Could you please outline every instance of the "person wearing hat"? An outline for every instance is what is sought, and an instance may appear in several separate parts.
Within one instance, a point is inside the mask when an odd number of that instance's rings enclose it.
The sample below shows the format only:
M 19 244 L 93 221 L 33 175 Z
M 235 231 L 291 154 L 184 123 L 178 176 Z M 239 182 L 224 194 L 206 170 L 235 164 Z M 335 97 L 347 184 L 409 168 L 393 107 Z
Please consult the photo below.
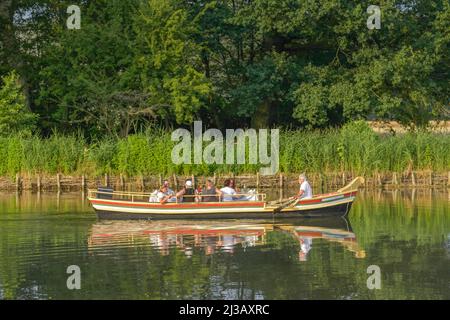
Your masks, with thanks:
M 181 202 L 195 202 L 195 198 L 196 193 L 191 179 L 187 179 L 185 183 L 185 185 L 176 195 L 178 199 L 180 199 Z

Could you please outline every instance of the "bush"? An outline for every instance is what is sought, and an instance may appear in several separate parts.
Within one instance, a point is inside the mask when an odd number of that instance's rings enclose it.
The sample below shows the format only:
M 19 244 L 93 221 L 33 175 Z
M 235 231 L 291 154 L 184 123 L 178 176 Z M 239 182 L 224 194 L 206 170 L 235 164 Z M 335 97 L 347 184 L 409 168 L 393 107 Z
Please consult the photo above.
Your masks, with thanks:
M 14 72 L 2 77 L 2 86 L 0 89 L 0 135 L 4 136 L 16 132 L 21 132 L 30 135 L 35 128 L 36 125 L 37 115 L 28 110 L 25 104 L 25 98 L 21 90 L 21 87 L 19 83 L 19 76 Z

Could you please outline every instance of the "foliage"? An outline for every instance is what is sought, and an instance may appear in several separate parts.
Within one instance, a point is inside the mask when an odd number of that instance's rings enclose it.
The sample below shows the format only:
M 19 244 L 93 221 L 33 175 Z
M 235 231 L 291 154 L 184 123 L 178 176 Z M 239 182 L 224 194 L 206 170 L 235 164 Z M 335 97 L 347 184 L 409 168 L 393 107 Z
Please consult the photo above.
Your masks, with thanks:
M 39 116 L 38 127 L 46 136 L 55 128 L 66 133 L 83 131 L 86 137 L 96 139 L 106 134 L 113 137 L 122 137 L 142 131 L 150 122 L 166 126 L 187 126 L 195 119 L 201 118 L 206 125 L 220 129 L 242 127 L 266 128 L 272 126 L 313 129 L 340 126 L 353 120 L 373 118 L 396 120 L 413 129 L 426 127 L 431 119 L 448 119 L 449 73 L 449 42 L 448 25 L 450 5 L 444 0 L 385 0 L 382 4 L 381 30 L 368 30 L 366 24 L 370 2 L 334 0 L 322 1 L 283 0 L 237 1 L 210 0 L 202 1 L 158 0 L 90 1 L 81 2 L 82 23 L 80 30 L 68 30 L 65 25 L 69 1 L 52 1 L 14 0 L 4 4 L 6 14 L 1 16 L 0 46 L 1 74 L 16 70 L 23 85 L 27 107 Z
M 175 142 L 171 141 L 170 132 L 155 128 L 124 138 L 107 138 L 89 143 L 81 136 L 73 135 L 66 136 L 55 134 L 45 139 L 35 136 L 31 137 L 16 135 L 0 138 L 0 175 L 14 175 L 18 172 L 43 173 L 52 174 L 59 172 L 66 174 L 80 174 L 97 175 L 106 173 L 113 174 L 124 174 L 129 176 L 150 175 L 193 174 L 197 175 L 256 173 L 262 165 L 248 163 L 248 142 L 246 146 L 246 164 L 189 164 L 173 165 L 170 155 Z M 421 131 L 397 135 L 376 135 L 363 120 L 345 125 L 342 129 L 329 129 L 309 131 L 293 130 L 281 130 L 280 135 L 280 171 L 288 173 L 302 172 L 315 173 L 338 172 L 350 172 L 363 175 L 378 172 L 409 172 L 413 170 L 422 170 L 447 171 L 450 166 L 450 136 L 445 134 L 431 133 Z M 204 141 L 203 146 L 207 146 L 209 142 Z M 225 148 L 222 154 L 226 155 Z
M 25 98 L 21 90 L 21 87 L 19 83 L 19 78 L 15 72 L 12 72 L 1 79 L 3 83 L 0 88 L 0 135 L 6 135 L 15 132 L 20 132 L 30 134 L 35 129 L 37 116 L 28 110 L 25 104 Z

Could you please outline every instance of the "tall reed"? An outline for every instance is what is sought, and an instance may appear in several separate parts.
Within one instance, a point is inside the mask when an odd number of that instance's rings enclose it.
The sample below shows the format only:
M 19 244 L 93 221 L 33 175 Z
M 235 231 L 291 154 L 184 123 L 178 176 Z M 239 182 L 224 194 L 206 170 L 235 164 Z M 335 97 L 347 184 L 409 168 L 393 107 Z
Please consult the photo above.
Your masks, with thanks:
M 81 136 L 73 135 L 62 136 L 56 133 L 46 139 L 35 136 L 14 135 L 0 138 L 0 176 L 14 176 L 17 172 L 27 173 L 56 174 L 54 173 L 98 175 L 106 173 L 117 174 L 121 173 L 129 176 L 162 174 L 164 175 L 179 174 L 211 175 L 215 173 L 255 173 L 262 165 L 248 164 L 248 144 L 247 148 L 247 163 L 242 165 L 234 164 L 188 164 L 174 165 L 171 159 L 172 148 L 177 142 L 171 141 L 171 133 L 160 129 L 151 128 L 146 131 L 123 139 L 107 138 L 89 143 Z M 335 172 L 351 172 L 355 174 L 370 174 L 376 172 L 403 172 L 427 170 L 442 172 L 450 170 L 450 135 L 442 133 L 419 132 L 394 135 L 377 135 L 363 122 L 353 122 L 340 129 L 331 129 L 316 131 L 288 130 L 280 132 L 280 171 L 287 173 L 296 172 L 318 173 Z M 204 142 L 204 147 L 210 143 Z M 224 145 L 224 159 L 226 153 Z

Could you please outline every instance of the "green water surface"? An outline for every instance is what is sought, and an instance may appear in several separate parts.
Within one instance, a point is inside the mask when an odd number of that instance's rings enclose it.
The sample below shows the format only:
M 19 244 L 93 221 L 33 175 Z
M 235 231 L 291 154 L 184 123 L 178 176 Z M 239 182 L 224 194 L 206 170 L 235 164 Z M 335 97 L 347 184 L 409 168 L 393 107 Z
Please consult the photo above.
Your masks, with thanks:
M 81 194 L 0 194 L 0 299 L 450 299 L 450 221 L 449 196 L 446 191 L 417 190 L 397 191 L 361 192 L 347 219 L 243 220 L 201 221 L 99 221 Z M 69 290 L 67 286 L 67 268 L 72 265 L 79 266 L 81 289 Z M 367 268 L 373 264 L 380 268 L 381 289 L 369 289 Z

